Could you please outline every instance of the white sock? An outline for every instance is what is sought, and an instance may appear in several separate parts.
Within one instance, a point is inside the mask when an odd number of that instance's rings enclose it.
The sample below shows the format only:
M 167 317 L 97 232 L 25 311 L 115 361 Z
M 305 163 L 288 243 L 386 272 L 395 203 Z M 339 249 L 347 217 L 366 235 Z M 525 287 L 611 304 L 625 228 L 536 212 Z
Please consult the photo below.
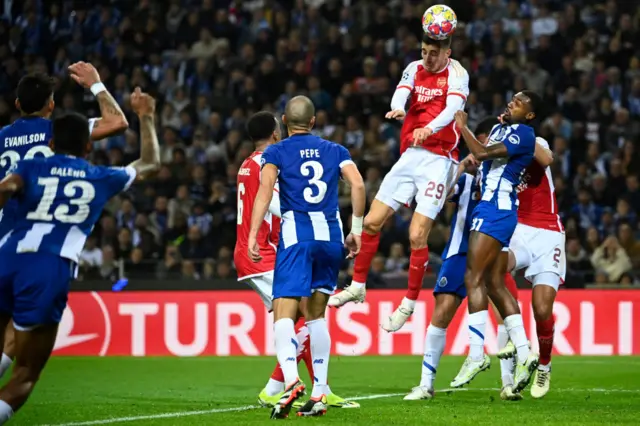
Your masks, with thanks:
M 484 356 L 484 336 L 488 314 L 488 310 L 485 310 L 469 314 L 468 319 L 469 334 L 470 342 L 469 357 L 475 361 L 481 361 Z
M 504 319 L 504 324 L 511 340 L 517 349 L 517 360 L 519 364 L 525 362 L 529 355 L 530 351 L 526 334 L 523 323 L 523 320 L 521 314 L 514 314 Z
M 268 396 L 273 396 L 277 395 L 285 390 L 285 384 L 274 379 L 270 378 L 265 388 L 265 390 Z
M 514 382 L 513 378 L 514 372 L 514 362 L 513 357 L 509 359 L 500 360 L 500 366 L 502 382 L 502 387 L 509 385 L 513 386 Z M 509 336 L 504 325 L 505 324 L 499 324 L 497 330 L 497 336 L 498 346 L 499 350 L 503 349 L 507 344 L 509 340 Z
M 538 367 L 538 371 L 539 370 L 547 372 L 550 372 L 551 370 L 551 362 L 548 363 L 550 364 L 544 365 L 540 364 Z
M 275 345 L 276 353 L 278 361 L 282 369 L 285 380 L 285 384 L 288 385 L 294 382 L 298 379 L 297 358 L 296 360 L 298 343 L 295 332 L 293 319 L 288 318 L 284 318 L 274 322 Z
M 331 340 L 326 321 L 323 317 L 306 323 L 309 330 L 310 346 L 311 354 L 313 361 L 313 370 L 314 374 L 313 383 L 312 397 L 318 397 L 328 392 L 327 386 L 329 362 L 331 346 Z
M 6 371 L 8 371 L 11 366 L 13 361 L 10 357 L 3 353 L 1 358 L 0 361 L 0 378 L 4 375 Z
M 445 349 L 446 337 L 446 329 L 440 328 L 430 324 L 427 330 L 425 340 L 424 354 L 422 366 L 422 372 L 420 386 L 432 389 L 434 388 L 434 382 L 440 359 Z
M 13 416 L 14 412 L 11 406 L 9 405 L 4 401 L 0 400 L 0 425 L 4 424 L 5 423 Z
M 365 288 L 365 283 L 355 282 L 357 281 L 352 281 L 351 285 L 355 287 L 357 289 L 361 289 Z
M 415 300 L 411 300 L 405 297 L 404 297 L 400 305 L 412 311 L 415 309 L 416 302 Z

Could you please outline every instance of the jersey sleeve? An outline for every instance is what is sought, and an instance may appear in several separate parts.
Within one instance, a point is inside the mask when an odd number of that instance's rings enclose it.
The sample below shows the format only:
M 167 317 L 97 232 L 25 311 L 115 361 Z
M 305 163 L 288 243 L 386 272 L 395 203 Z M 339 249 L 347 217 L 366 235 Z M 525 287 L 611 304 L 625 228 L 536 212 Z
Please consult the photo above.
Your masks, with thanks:
M 282 166 L 278 148 L 276 145 L 271 145 L 264 151 L 261 157 L 261 162 L 260 166 L 261 170 L 266 164 L 272 164 L 276 166 L 280 170 Z
M 128 190 L 135 179 L 137 174 L 135 168 L 128 166 L 126 167 L 111 167 L 107 168 L 107 182 L 110 195 L 111 197 L 121 192 Z
M 546 149 L 550 149 L 549 142 L 548 144 L 547 140 L 541 137 L 536 137 L 536 143 Z
M 466 173 L 463 173 L 455 184 L 450 201 L 454 203 L 458 203 L 461 195 L 464 190 L 466 184 L 466 180 L 468 177 Z
M 99 118 L 90 118 L 89 120 L 88 118 L 89 130 L 89 131 L 90 136 L 96 123 L 98 119 Z
M 524 130 L 520 125 L 514 131 L 505 138 L 503 142 L 507 150 L 508 156 L 509 157 L 520 155 L 533 155 L 535 148 L 535 136 L 531 128 L 527 126 Z
M 455 60 L 451 60 L 449 77 L 448 80 L 448 89 L 447 96 L 460 96 L 465 102 L 469 94 L 469 74 L 459 62 Z
M 415 76 L 418 70 L 418 67 L 421 61 L 414 61 L 409 64 L 404 70 L 400 81 L 397 86 L 397 89 L 404 88 L 411 90 L 413 90 L 415 81 Z
M 340 145 L 336 145 L 338 148 L 338 162 L 340 169 L 350 164 L 355 164 L 353 161 L 349 152 L 344 146 Z

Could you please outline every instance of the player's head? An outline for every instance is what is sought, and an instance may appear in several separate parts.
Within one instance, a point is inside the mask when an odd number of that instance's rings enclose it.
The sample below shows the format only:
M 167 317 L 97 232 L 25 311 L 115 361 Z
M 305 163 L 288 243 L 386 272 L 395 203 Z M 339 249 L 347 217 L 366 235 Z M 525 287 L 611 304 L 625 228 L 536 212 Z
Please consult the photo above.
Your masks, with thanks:
M 251 116 L 247 122 L 246 129 L 249 137 L 256 147 L 261 146 L 267 146 L 278 142 L 281 138 L 280 126 L 274 114 L 266 111 L 261 111 Z
M 22 77 L 18 84 L 15 103 L 16 108 L 24 115 L 38 115 L 47 118 L 51 115 L 55 105 L 53 100 L 54 86 L 53 79 L 45 74 L 35 73 Z
M 490 133 L 492 129 L 495 125 L 499 123 L 498 119 L 494 117 L 487 117 L 480 122 L 476 127 L 474 133 L 476 137 L 482 144 L 486 144 Z
M 537 118 L 542 102 L 541 97 L 535 92 L 528 90 L 524 90 L 515 94 L 507 106 L 503 119 L 509 123 L 529 123 Z
M 287 102 L 282 120 L 290 133 L 288 134 L 309 132 L 315 126 L 315 108 L 311 99 L 305 96 L 296 96 Z
M 429 37 L 425 34 L 422 40 L 422 48 L 421 52 L 424 66 L 425 66 L 426 70 L 433 73 L 438 72 L 444 69 L 451 54 L 451 37 L 443 40 L 436 40 Z
M 49 146 L 55 153 L 72 155 L 78 157 L 84 157 L 91 151 L 91 147 L 89 127 L 87 118 L 81 114 L 73 113 L 68 113 L 56 118 L 53 122 L 53 136 Z

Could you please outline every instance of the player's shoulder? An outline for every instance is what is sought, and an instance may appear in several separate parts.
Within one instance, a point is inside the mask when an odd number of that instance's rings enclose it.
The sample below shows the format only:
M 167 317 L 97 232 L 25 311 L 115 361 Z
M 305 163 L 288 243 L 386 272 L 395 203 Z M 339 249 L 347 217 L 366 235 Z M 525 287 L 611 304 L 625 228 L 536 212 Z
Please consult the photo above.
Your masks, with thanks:
M 512 124 L 511 129 L 513 134 L 519 136 L 520 141 L 522 142 L 522 139 L 525 138 L 526 142 L 534 144 L 536 139 L 535 132 L 533 127 L 526 124 Z
M 469 78 L 469 74 L 462 64 L 458 61 L 454 59 L 450 59 L 447 68 L 450 78 L 461 78 L 459 79 Z
M 422 60 L 413 61 L 406 65 L 401 80 L 409 80 L 417 74 L 425 70 Z
M 550 146 L 547 140 L 541 137 L 536 137 L 535 142 L 536 140 L 536 143 L 546 149 L 550 149 Z

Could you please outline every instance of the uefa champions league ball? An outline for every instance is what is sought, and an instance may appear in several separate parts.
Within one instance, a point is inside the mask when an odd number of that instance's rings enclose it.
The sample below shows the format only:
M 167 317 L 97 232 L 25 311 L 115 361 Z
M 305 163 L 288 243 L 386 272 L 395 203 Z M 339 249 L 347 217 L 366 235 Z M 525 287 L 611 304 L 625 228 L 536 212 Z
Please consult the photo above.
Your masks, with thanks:
M 438 40 L 443 40 L 451 36 L 455 31 L 457 24 L 457 17 L 453 9 L 445 5 L 434 5 L 427 9 L 423 15 L 422 22 L 423 31 L 431 38 Z

